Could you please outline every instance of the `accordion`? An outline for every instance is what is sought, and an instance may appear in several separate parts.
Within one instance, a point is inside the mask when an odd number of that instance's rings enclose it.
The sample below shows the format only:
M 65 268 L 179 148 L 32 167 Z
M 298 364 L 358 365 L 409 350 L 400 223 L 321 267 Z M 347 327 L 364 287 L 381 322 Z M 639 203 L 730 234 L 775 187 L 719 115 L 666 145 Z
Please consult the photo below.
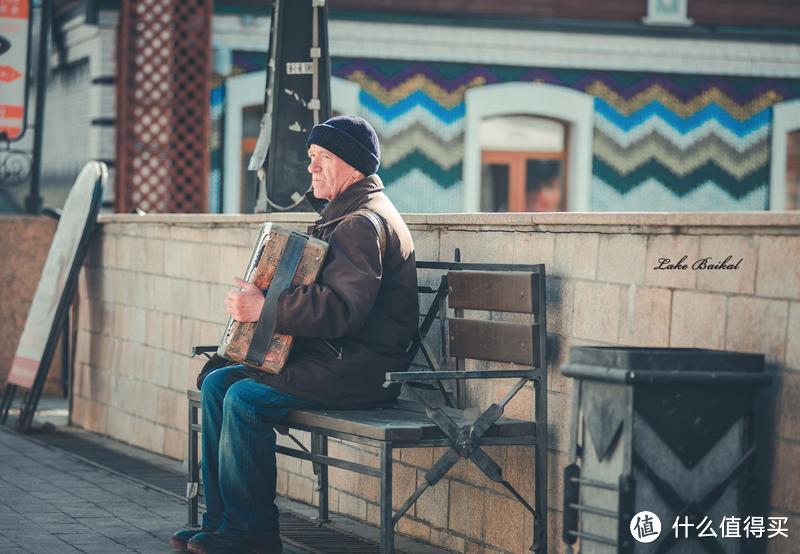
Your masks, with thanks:
M 321 270 L 329 245 L 324 241 L 282 228 L 271 223 L 264 223 L 261 228 L 243 279 L 266 291 L 264 306 L 259 321 L 250 323 L 239 322 L 230 317 L 216 354 L 231 361 L 270 373 L 280 373 L 289 355 L 294 337 L 275 333 L 277 300 L 281 293 L 291 286 L 315 283 Z

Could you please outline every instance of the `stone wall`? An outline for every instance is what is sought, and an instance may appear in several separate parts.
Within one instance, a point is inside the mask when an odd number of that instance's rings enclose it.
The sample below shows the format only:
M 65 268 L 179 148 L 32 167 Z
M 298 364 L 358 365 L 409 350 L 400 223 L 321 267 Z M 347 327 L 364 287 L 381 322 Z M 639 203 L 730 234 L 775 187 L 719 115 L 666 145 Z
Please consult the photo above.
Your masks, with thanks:
M 0 252 L 4 258 L 0 266 L 0 384 L 4 384 L 25 324 L 26 320 L 56 228 L 56 222 L 49 217 L 15 216 L 1 216 L 0 221 Z M 43 394 L 48 395 L 63 395 L 61 384 L 61 353 L 60 344 L 55 353 Z
M 456 247 L 467 262 L 545 263 L 548 272 L 549 390 L 548 401 L 551 444 L 549 455 L 550 551 L 560 553 L 562 472 L 567 462 L 570 382 L 558 371 L 572 344 L 617 344 L 651 346 L 691 346 L 765 353 L 776 383 L 767 394 L 770 451 L 764 453 L 772 472 L 771 515 L 788 515 L 791 529 L 800 514 L 800 296 L 800 214 L 572 214 L 407 215 L 420 260 L 450 260 Z M 80 326 L 72 420 L 79 426 L 182 460 L 186 442 L 186 388 L 192 386 L 202 362 L 187 357 L 191 344 L 217 344 L 225 320 L 222 299 L 246 263 L 261 216 L 104 216 L 81 278 Z M 399 522 L 400 531 L 461 552 L 525 552 L 529 544 L 532 520 L 506 492 L 484 478 L 473 466 L 462 461 Z M 377 524 L 378 480 L 331 468 L 331 509 Z M 396 508 L 420 482 L 439 451 L 398 450 L 394 478 Z M 278 492 L 308 502 L 317 501 L 310 463 L 279 457 Z M 506 465 L 508 478 L 527 497 L 532 498 L 532 453 L 525 448 L 489 448 Z M 699 258 L 742 260 L 737 271 L 655 270 L 659 258 L 679 259 L 686 254 L 688 264 Z M 332 441 L 331 453 L 364 463 L 378 465 L 375 451 Z M 469 387 L 471 403 L 484 406 L 497 394 L 490 383 Z M 311 220 L 305 214 L 272 215 L 272 220 L 302 230 Z M 530 391 L 527 402 L 510 406 L 513 414 L 530 416 Z M 771 540 L 773 552 L 789 551 L 788 541 Z

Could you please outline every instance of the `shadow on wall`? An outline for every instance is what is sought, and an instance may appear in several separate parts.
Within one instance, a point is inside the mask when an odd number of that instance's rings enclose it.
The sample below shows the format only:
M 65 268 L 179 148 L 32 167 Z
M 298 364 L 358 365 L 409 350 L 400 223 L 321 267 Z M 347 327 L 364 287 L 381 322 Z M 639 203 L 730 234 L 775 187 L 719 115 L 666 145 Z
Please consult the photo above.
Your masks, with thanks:
M 800 476 L 783 476 L 794 482 L 780 482 L 780 469 L 775 467 L 776 452 L 782 439 L 779 427 L 781 405 L 780 400 L 781 393 L 790 389 L 786 381 L 786 371 L 792 371 L 767 362 L 764 369 L 773 377 L 769 387 L 763 387 L 756 396 L 755 405 L 755 439 L 757 460 L 755 470 L 755 479 L 752 502 L 755 514 L 762 514 L 766 515 L 770 513 L 770 507 L 785 505 L 778 497 L 782 496 L 779 490 L 782 486 L 789 490 L 796 488 L 796 481 Z

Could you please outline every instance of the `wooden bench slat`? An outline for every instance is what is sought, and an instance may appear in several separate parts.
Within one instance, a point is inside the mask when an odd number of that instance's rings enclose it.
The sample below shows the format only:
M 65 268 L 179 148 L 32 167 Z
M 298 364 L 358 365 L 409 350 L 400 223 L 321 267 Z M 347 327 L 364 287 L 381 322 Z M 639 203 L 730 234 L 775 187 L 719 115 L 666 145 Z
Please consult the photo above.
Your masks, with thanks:
M 448 322 L 449 328 L 449 352 L 452 357 L 517 363 L 536 367 L 539 325 L 518 323 L 451 318 Z
M 448 273 L 448 304 L 450 308 L 523 313 L 533 314 L 538 312 L 538 297 L 537 276 L 531 273 L 507 272 L 456 271 Z
M 290 427 L 297 425 L 318 430 L 331 431 L 384 441 L 410 441 L 424 439 L 444 438 L 444 434 L 423 412 L 393 408 L 371 410 L 317 410 L 313 411 L 295 410 L 290 411 L 284 423 Z M 487 437 L 503 437 L 535 435 L 536 424 L 530 421 L 501 418 L 493 429 L 485 433 Z M 454 411 L 451 416 L 460 426 L 470 422 Z

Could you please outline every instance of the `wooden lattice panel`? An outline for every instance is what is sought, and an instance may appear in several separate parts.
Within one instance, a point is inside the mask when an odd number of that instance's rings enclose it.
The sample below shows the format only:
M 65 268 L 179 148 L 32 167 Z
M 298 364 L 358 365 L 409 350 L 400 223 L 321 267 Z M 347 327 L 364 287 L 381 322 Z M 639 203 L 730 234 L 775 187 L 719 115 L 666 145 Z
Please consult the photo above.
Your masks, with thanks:
M 209 102 L 211 71 L 210 28 L 213 0 L 123 0 L 119 30 L 117 103 L 117 156 L 116 211 L 128 213 L 138 208 L 148 212 L 206 212 L 208 199 L 209 141 Z

